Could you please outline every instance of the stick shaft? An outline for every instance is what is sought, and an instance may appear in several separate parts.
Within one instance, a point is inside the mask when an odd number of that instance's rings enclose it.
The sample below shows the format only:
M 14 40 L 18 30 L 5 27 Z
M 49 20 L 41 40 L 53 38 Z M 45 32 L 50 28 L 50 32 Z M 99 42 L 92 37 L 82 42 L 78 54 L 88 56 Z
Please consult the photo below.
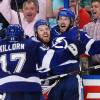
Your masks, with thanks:
M 100 65 L 95 65 L 97 66 L 91 66 L 93 67 L 86 68 L 80 71 L 81 70 L 78 70 L 64 74 L 52 76 L 45 79 L 41 79 L 41 81 L 45 81 L 53 79 L 60 78 L 64 77 L 68 75 L 72 75 L 76 73 L 79 73 L 87 71 L 87 70 L 96 69 L 100 68 Z
M 22 27 L 21 17 L 20 16 L 18 5 L 16 0 L 15 1 L 17 12 L 19 23 Z

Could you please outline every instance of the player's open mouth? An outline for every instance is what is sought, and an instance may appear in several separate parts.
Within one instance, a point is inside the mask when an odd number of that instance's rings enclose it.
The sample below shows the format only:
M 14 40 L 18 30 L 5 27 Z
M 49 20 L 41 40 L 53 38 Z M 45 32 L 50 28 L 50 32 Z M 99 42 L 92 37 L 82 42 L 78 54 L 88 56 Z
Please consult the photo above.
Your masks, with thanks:
M 61 28 L 65 28 L 66 26 L 65 25 L 61 25 Z
M 44 37 L 48 37 L 48 35 L 43 35 Z

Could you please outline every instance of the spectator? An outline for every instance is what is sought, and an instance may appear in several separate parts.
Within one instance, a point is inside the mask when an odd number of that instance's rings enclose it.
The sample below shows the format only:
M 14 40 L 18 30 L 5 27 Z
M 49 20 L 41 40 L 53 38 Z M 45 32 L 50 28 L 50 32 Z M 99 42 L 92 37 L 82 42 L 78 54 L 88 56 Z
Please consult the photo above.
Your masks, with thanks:
M 51 7 L 50 4 L 51 3 L 50 0 L 39 0 L 39 5 L 37 0 L 28 0 L 24 2 L 23 5 L 23 13 L 20 13 L 21 20 L 23 29 L 24 29 L 25 33 L 25 35 L 28 35 L 29 37 L 34 36 L 33 26 L 37 19 L 49 17 L 51 15 L 49 14 L 53 12 L 51 11 L 50 11 L 49 7 Z M 19 22 L 17 14 L 17 12 L 16 12 L 13 10 L 12 10 L 10 6 L 11 0 L 3 0 L 0 4 L 0 11 L 2 14 L 10 24 L 18 24 Z
M 100 40 L 100 0 L 92 0 L 91 3 L 91 11 L 93 15 L 94 21 L 91 22 L 84 26 L 83 30 L 87 32 L 90 36 L 96 40 Z M 89 65 L 96 65 L 100 64 L 100 55 L 96 55 L 92 56 L 92 57 L 90 61 L 91 64 Z M 100 70 L 98 68 L 98 70 L 90 72 L 92 74 L 100 74 Z

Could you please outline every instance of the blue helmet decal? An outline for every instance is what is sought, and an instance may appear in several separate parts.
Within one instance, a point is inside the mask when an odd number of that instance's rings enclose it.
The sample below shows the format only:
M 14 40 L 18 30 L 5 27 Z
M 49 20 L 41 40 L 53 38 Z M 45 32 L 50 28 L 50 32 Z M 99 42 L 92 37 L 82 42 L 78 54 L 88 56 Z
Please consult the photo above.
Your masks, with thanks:
M 24 35 L 24 31 L 22 27 L 18 24 L 11 24 L 7 27 L 6 32 L 6 38 L 9 38 L 11 40 L 12 37 L 14 39 L 12 41 L 18 40 L 22 39 Z
M 62 9 L 58 12 L 57 21 L 61 15 L 62 16 L 68 17 L 74 20 L 75 19 L 75 15 L 73 11 L 70 9 Z
M 49 26 L 49 25 L 48 21 L 43 19 L 39 19 L 34 25 L 34 31 L 36 32 L 39 26 L 41 25 L 45 25 Z

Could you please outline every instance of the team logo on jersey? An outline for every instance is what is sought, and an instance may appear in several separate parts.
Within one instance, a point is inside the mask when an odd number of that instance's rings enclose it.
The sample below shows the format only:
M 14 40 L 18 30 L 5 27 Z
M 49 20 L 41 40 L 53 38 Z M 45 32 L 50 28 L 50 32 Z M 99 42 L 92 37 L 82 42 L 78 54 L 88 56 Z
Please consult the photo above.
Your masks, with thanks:
M 52 42 L 52 47 L 57 48 L 61 48 L 62 50 L 62 48 L 66 49 L 68 47 L 68 43 L 65 38 L 66 37 L 59 37 L 55 38 Z

